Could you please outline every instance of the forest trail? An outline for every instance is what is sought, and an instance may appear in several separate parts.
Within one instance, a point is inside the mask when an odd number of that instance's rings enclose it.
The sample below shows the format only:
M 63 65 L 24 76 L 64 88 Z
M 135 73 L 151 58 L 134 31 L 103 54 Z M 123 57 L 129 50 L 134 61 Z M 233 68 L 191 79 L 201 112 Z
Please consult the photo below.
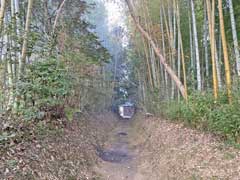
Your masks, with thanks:
M 75 179 L 83 180 L 87 179 L 112 180 L 157 180 L 178 179 L 183 180 L 204 179 L 224 179 L 239 180 L 240 174 L 240 150 L 226 144 L 211 134 L 209 134 L 188 128 L 181 123 L 175 123 L 156 117 L 149 117 L 141 113 L 137 113 L 133 119 L 128 121 L 119 119 L 116 115 L 111 112 L 105 112 L 101 114 L 83 115 L 76 114 L 76 118 L 68 124 L 64 131 L 53 134 L 46 134 L 47 138 L 38 138 L 31 142 L 21 143 L 7 151 L 1 158 L 0 165 L 0 179 L 6 180 L 11 179 L 23 180 L 28 179 L 46 179 L 53 180 L 57 179 L 62 180 Z
M 240 161 L 240 151 L 226 144 L 213 135 L 189 128 L 180 123 L 174 123 L 155 117 L 148 117 L 143 114 L 137 114 L 133 119 L 128 121 L 118 120 L 113 130 L 108 132 L 107 138 L 102 149 L 98 153 L 100 162 L 95 169 L 103 180 L 154 180 L 177 179 L 228 179 L 237 180 L 240 176 L 240 166 L 238 162 Z
M 101 163 L 96 168 L 96 170 L 101 176 L 104 180 L 136 180 L 147 179 L 147 177 L 144 178 L 142 174 L 138 172 L 137 168 L 138 150 L 135 145 L 135 139 L 133 125 L 133 120 L 127 120 L 119 119 L 119 120 L 116 126 L 112 131 L 108 133 L 107 140 L 103 148 L 97 152 L 99 157 L 101 158 Z

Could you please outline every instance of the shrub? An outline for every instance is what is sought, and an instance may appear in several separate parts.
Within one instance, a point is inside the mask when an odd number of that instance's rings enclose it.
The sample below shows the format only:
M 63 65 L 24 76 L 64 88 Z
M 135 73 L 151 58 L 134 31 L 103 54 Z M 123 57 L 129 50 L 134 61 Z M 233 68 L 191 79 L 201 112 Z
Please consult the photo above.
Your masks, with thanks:
M 48 107 L 53 107 L 60 106 L 64 103 L 64 99 L 69 95 L 71 88 L 71 84 L 72 80 L 61 62 L 54 59 L 49 60 L 34 62 L 33 64 L 29 64 L 26 69 L 26 72 L 20 83 L 18 85 L 19 94 L 22 98 L 21 105 L 19 111 L 23 113 L 27 119 L 36 118 L 42 115 L 40 111 L 44 109 L 48 109 Z
M 209 131 L 219 135 L 227 139 L 233 139 L 238 140 L 240 136 L 240 110 L 239 112 L 240 103 L 236 92 L 233 104 L 228 104 L 226 96 L 227 95 L 221 94 L 217 102 L 213 100 L 212 93 L 201 94 L 199 93 L 192 93 L 189 97 L 188 104 L 183 100 L 179 102 L 174 101 L 166 102 L 161 102 L 161 110 L 164 116 L 172 120 L 177 120 L 184 121 L 186 124 L 199 129 Z

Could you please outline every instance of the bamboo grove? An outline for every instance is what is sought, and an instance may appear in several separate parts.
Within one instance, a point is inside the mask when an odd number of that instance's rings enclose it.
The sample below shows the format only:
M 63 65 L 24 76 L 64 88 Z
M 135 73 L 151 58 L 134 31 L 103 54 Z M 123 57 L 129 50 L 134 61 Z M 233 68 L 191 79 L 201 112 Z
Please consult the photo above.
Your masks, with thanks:
M 133 48 L 131 52 L 135 58 L 133 62 L 135 74 L 135 78 L 139 85 L 139 97 L 140 101 L 148 111 L 165 116 L 174 120 L 181 120 L 192 126 L 219 134 L 229 138 L 239 139 L 240 126 L 238 109 L 239 105 L 239 47 L 238 40 L 240 37 L 240 30 L 238 14 L 240 10 L 239 1 L 225 0 L 141 0 L 134 1 L 130 0 L 125 0 L 129 14 L 129 23 L 132 29 L 131 42 Z
M 135 35 L 136 42 L 141 40 L 143 44 L 140 51 L 145 55 L 146 63 L 147 80 L 149 88 L 165 88 L 166 97 L 172 98 L 177 97 L 178 90 L 186 100 L 188 90 L 202 92 L 212 90 L 216 101 L 220 92 L 226 91 L 229 103 L 232 103 L 232 92 L 233 86 L 232 82 L 237 83 L 239 75 L 239 54 L 238 39 L 239 35 L 236 24 L 235 11 L 239 10 L 236 1 L 234 6 L 232 0 L 228 0 L 224 1 L 220 0 L 200 0 L 196 1 L 190 0 L 183 0 L 179 1 L 173 0 L 167 1 L 161 0 L 155 1 L 140 0 L 136 1 L 126 1 L 135 26 L 141 35 Z
M 22 1 L 16 0 L 1 0 L 0 17 L 0 45 L 1 78 L 0 99 L 1 113 L 10 112 L 16 114 L 22 114 L 23 109 L 27 110 L 31 115 L 37 112 L 44 112 L 46 108 L 55 104 L 64 106 L 68 104 L 82 108 L 93 105 L 97 107 L 96 99 L 100 103 L 99 99 L 111 98 L 111 83 L 106 74 L 108 73 L 104 66 L 110 58 L 108 51 L 102 46 L 100 41 L 93 31 L 93 27 L 85 18 L 89 9 L 93 8 L 93 5 L 83 0 L 64 0 L 60 1 L 56 0 L 26 0 Z

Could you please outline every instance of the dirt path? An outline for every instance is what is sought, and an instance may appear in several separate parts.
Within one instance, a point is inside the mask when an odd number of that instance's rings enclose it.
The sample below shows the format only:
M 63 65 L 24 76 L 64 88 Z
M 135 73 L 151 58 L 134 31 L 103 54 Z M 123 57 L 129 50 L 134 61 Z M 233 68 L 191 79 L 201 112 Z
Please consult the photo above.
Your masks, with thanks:
M 101 159 L 100 166 L 96 167 L 96 171 L 101 175 L 103 180 L 142 180 L 146 179 L 138 171 L 137 161 L 139 157 L 138 151 L 134 143 L 134 134 L 133 136 L 134 130 L 132 125 L 134 120 L 120 120 L 117 124 L 115 129 L 108 134 L 108 139 L 105 144 L 104 149 L 98 150 L 98 154 Z
M 240 180 L 240 150 L 234 148 L 225 144 L 212 135 L 197 131 L 186 127 L 180 123 L 174 123 L 154 117 L 147 117 L 143 114 L 137 114 L 133 120 L 127 121 L 119 120 L 112 112 L 105 112 L 105 113 L 78 118 L 74 121 L 59 134 L 48 134 L 42 139 L 38 139 L 14 146 L 7 152 L 0 157 L 0 179 L 6 180 L 11 179 L 17 180 L 34 179 L 65 180 L 73 179 L 80 180 L 94 179 L 109 180 L 187 180 L 202 179 Z
M 101 159 L 100 164 L 96 167 L 96 171 L 100 174 L 103 180 L 176 180 L 174 179 L 185 180 L 205 179 L 240 180 L 240 167 L 239 163 L 240 159 L 240 150 L 234 148 L 225 144 L 211 134 L 204 133 L 187 127 L 180 123 L 174 123 L 154 117 L 147 117 L 142 114 L 138 114 L 132 121 L 119 121 L 111 132 L 109 132 L 107 140 L 103 149 L 98 150 L 98 154 Z

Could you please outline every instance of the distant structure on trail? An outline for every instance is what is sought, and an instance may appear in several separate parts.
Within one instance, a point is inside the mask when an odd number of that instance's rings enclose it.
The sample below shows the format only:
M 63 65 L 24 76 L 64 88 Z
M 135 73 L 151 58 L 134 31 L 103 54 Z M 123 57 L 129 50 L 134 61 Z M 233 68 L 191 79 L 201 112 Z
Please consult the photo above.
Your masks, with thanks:
M 118 106 L 118 112 L 120 116 L 121 117 L 125 119 L 129 119 L 133 117 L 135 113 L 135 107 L 133 103 L 127 102 Z

